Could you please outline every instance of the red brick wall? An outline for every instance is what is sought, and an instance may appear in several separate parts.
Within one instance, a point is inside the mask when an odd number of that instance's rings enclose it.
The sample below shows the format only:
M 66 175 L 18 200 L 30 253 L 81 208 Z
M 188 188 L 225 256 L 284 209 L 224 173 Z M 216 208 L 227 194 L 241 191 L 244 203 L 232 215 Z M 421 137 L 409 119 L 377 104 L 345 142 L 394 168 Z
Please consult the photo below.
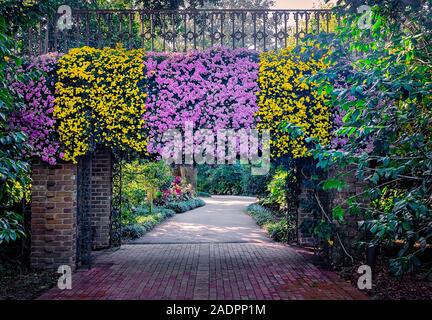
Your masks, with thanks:
M 31 215 L 31 266 L 35 269 L 56 269 L 61 265 L 68 265 L 74 269 L 76 262 L 76 229 L 77 207 L 77 166 L 70 163 L 62 163 L 52 166 L 45 163 L 40 160 L 35 159 L 32 163 L 32 192 Z
M 92 221 L 93 243 L 93 249 L 102 249 L 110 246 L 110 235 L 111 213 L 112 180 L 112 162 L 111 151 L 108 149 L 97 149 L 93 155 L 92 170 Z
M 364 191 L 365 185 L 365 181 L 359 181 L 355 176 L 354 168 L 351 167 L 332 172 L 331 171 L 330 176 L 338 176 L 342 174 L 341 178 L 346 182 L 346 187 L 340 192 L 333 191 L 323 192 L 319 193 L 319 198 L 327 214 L 331 217 L 333 208 L 339 205 L 345 209 L 347 208 L 347 201 L 351 196 L 360 195 Z M 345 249 L 350 253 L 354 243 L 356 243 L 362 235 L 358 229 L 358 221 L 362 219 L 362 215 L 354 216 L 346 214 L 343 224 L 339 226 L 340 235 Z M 304 183 L 299 197 L 298 218 L 298 224 L 299 226 L 307 219 L 313 218 L 313 214 L 302 208 L 301 202 L 307 199 L 308 189 L 304 187 Z M 346 256 L 342 249 L 339 242 L 335 242 L 333 250 L 331 252 L 331 260 L 336 263 L 346 258 Z M 315 241 L 312 237 L 308 237 L 304 235 L 299 230 L 298 237 L 298 243 L 301 245 L 314 245 Z M 361 198 L 360 200 L 366 204 L 366 199 Z

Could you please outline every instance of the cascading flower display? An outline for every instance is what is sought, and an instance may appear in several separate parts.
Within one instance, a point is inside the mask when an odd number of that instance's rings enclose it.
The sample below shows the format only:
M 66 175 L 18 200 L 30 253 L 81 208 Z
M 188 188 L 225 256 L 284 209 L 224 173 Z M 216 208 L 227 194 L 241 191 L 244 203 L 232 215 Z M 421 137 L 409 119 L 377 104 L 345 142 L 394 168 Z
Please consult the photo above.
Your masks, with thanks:
M 272 133 L 271 146 L 273 158 L 288 155 L 298 158 L 308 156 L 306 137 L 317 138 L 322 145 L 328 143 L 331 137 L 333 118 L 324 93 L 318 93 L 314 83 L 305 80 L 326 66 L 322 58 L 302 56 L 301 49 L 288 48 L 278 52 L 267 52 L 260 55 L 255 51 L 244 49 L 230 49 L 219 47 L 185 53 L 149 53 L 145 55 L 141 49 L 127 50 L 121 47 L 100 49 L 84 47 L 72 49 L 62 56 L 52 54 L 36 58 L 20 70 L 24 72 L 30 68 L 38 68 L 42 76 L 29 83 L 12 83 L 14 90 L 25 98 L 26 106 L 22 111 L 11 118 L 11 127 L 20 127 L 28 136 L 33 149 L 32 155 L 39 156 L 48 163 L 54 164 L 58 158 L 76 163 L 79 157 L 101 145 L 120 151 L 133 151 L 143 155 L 162 155 L 165 143 L 163 136 L 168 129 L 176 129 L 186 135 L 185 140 L 193 141 L 196 147 L 206 139 L 204 134 L 200 135 L 199 129 L 208 129 L 216 135 L 223 129 L 270 129 Z M 281 126 L 297 128 L 302 133 L 294 136 L 283 130 Z M 189 124 L 193 124 L 194 136 L 189 138 L 184 130 Z
M 38 75 L 37 78 L 27 81 L 18 81 L 12 82 L 11 87 L 14 92 L 22 97 L 24 101 L 23 109 L 16 113 L 12 114 L 9 120 L 9 124 L 12 129 L 16 128 L 21 130 L 27 135 L 29 144 L 32 148 L 30 156 L 35 156 L 39 157 L 44 161 L 50 164 L 55 164 L 58 158 L 62 156 L 56 128 L 56 120 L 53 116 L 54 104 L 54 93 L 55 71 L 57 67 L 58 54 L 52 53 L 32 58 L 16 71 L 20 74 L 28 74 L 33 73 Z
M 160 154 L 164 146 L 162 137 L 164 132 L 169 129 L 175 129 L 182 130 L 186 122 L 192 123 L 195 129 L 209 129 L 216 133 L 220 129 L 233 129 L 250 128 L 255 126 L 254 114 L 259 110 L 256 102 L 258 89 L 258 54 L 253 51 L 242 49 L 229 50 L 220 46 L 203 51 L 194 51 L 186 53 L 160 54 L 154 53 L 148 55 L 146 63 L 146 72 L 149 83 L 149 95 L 146 103 L 147 111 L 144 118 L 149 137 L 148 146 L 148 152 L 155 154 Z M 200 139 L 195 134 L 195 143 L 200 143 Z
M 323 58 L 315 58 L 311 52 L 309 59 L 302 58 L 303 49 L 286 48 L 278 52 L 265 52 L 260 55 L 260 62 L 258 83 L 260 88 L 258 99 L 259 111 L 255 114 L 259 121 L 257 126 L 258 130 L 270 129 L 272 133 L 271 144 L 272 157 L 280 157 L 287 155 L 297 158 L 309 156 L 306 138 L 314 138 L 319 140 L 321 144 L 329 143 L 331 127 L 331 113 L 326 104 L 325 93 L 316 91 L 314 82 L 308 83 L 306 79 L 321 69 L 326 67 Z M 283 127 L 297 128 L 296 134 L 289 134 Z
M 58 120 L 58 129 L 60 140 L 64 146 L 64 160 L 76 162 L 78 157 L 85 154 L 97 145 L 102 145 L 122 151 L 127 150 L 132 150 L 141 154 L 146 154 L 146 137 L 143 131 L 146 93 L 143 87 L 144 81 L 143 59 L 144 51 L 139 49 L 133 50 L 127 50 L 121 47 L 100 49 L 88 47 L 72 49 L 58 60 L 58 81 L 55 86 L 56 92 L 54 115 Z

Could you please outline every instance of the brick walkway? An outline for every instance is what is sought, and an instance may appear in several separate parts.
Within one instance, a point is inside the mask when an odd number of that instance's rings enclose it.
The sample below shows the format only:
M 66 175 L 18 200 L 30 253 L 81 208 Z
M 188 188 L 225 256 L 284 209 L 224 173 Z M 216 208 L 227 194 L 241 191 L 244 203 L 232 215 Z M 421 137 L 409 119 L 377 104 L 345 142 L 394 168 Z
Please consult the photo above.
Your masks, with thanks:
M 73 289 L 61 291 L 56 288 L 44 294 L 39 299 L 221 299 L 365 299 L 364 295 L 348 283 L 343 281 L 334 273 L 320 270 L 309 262 L 297 249 L 279 244 L 212 243 L 208 244 L 167 244 L 125 245 L 118 251 L 102 254 L 97 258 L 93 270 L 79 271 L 73 275 Z
M 170 219 L 147 234 L 134 244 L 124 245 L 117 251 L 97 252 L 92 270 L 81 270 L 73 274 L 72 283 L 72 290 L 61 291 L 55 288 L 42 295 L 39 299 L 235 299 L 365 299 L 364 295 L 348 283 L 343 281 L 334 273 L 321 270 L 310 262 L 305 251 L 289 246 L 272 242 L 244 211 L 245 207 L 255 199 L 239 197 L 213 197 L 207 200 L 207 206 L 179 215 Z

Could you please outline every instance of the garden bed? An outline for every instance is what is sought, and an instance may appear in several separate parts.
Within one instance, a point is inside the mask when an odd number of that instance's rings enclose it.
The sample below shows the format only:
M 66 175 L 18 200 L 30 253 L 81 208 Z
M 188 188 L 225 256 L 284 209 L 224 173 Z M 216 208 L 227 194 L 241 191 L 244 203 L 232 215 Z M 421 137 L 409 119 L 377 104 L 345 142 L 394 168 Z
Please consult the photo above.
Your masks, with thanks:
M 183 213 L 185 212 L 205 205 L 205 202 L 201 199 L 197 198 L 193 198 L 185 201 L 172 202 L 167 204 L 164 206 L 166 209 L 170 209 L 174 211 L 176 212 L 174 213 Z
M 401 278 L 390 275 L 387 267 L 388 263 L 381 261 L 376 267 L 373 273 L 372 284 L 372 290 L 364 290 L 364 292 L 374 300 L 432 300 L 432 275 L 420 272 L 414 275 L 406 274 Z M 359 266 L 352 267 L 343 269 L 338 272 L 344 279 L 349 280 L 354 287 L 357 287 L 357 283 L 359 275 L 356 271 Z
M 246 210 L 249 215 L 254 219 L 259 226 L 263 228 L 274 241 L 279 242 L 289 242 L 293 239 L 288 235 L 295 231 L 295 226 L 288 224 L 286 220 L 280 217 L 278 217 L 276 213 L 272 211 L 257 203 L 255 203 L 248 206 Z
M 46 271 L 32 272 L 26 269 L 17 272 L 17 266 L 7 266 L 7 270 L 3 267 L 0 271 L 0 300 L 30 300 L 34 299 L 57 283 L 60 273 Z

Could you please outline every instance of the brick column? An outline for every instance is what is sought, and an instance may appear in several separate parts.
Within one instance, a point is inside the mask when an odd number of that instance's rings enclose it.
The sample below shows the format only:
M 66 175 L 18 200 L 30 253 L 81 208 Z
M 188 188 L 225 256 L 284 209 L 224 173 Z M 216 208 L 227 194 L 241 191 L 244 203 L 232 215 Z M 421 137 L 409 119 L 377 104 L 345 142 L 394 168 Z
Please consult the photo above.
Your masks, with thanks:
M 339 206 L 345 209 L 347 208 L 347 201 L 350 197 L 362 194 L 367 186 L 367 182 L 357 179 L 354 172 L 347 173 L 356 169 L 352 166 L 347 168 L 339 172 L 345 173 L 344 178 L 346 185 L 342 192 L 336 192 L 334 190 L 331 194 L 331 201 L 332 208 Z M 358 222 L 364 218 L 363 214 L 363 210 L 359 210 L 361 211 L 355 216 L 346 214 L 344 220 L 345 222 L 343 226 L 342 230 L 345 236 L 343 240 L 344 240 L 344 244 L 347 249 L 351 248 L 353 243 L 357 241 L 359 236 L 363 236 L 363 234 L 360 234 L 358 230 Z M 364 195 L 359 198 L 355 199 L 366 207 L 369 205 L 368 202 L 367 197 Z
M 329 177 L 339 177 L 345 181 L 346 185 L 342 191 L 338 192 L 334 190 L 325 192 L 321 191 L 318 196 L 325 211 L 331 218 L 333 208 L 340 206 L 347 209 L 347 200 L 352 196 L 359 195 L 364 191 L 365 185 L 365 181 L 360 181 L 354 176 L 353 167 L 343 169 L 337 168 L 329 172 Z M 355 216 L 347 214 L 345 216 L 343 224 L 338 226 L 339 234 L 345 250 L 352 252 L 352 245 L 363 236 L 358 230 L 358 221 L 362 219 L 362 213 Z M 307 188 L 307 180 L 302 183 L 301 192 L 299 196 L 298 219 L 298 224 L 300 227 L 302 223 L 314 218 L 312 214 L 305 204 L 310 201 L 307 196 L 313 191 Z M 339 263 L 347 258 L 339 242 L 335 241 L 334 245 L 331 249 L 329 258 L 335 263 Z M 314 245 L 314 238 L 304 234 L 299 231 L 298 236 L 298 243 L 301 245 Z M 367 206 L 367 199 L 361 198 L 360 200 Z
M 49 165 L 42 161 L 35 159 L 32 163 L 32 187 L 31 218 L 31 267 L 35 269 L 56 269 L 61 265 L 68 265 L 72 268 L 75 268 L 76 262 L 76 230 L 77 208 L 77 166 L 70 163 L 60 163 L 56 165 Z
M 112 187 L 112 154 L 110 149 L 102 148 L 96 150 L 93 156 L 92 169 L 92 196 L 91 200 L 92 220 L 92 228 L 93 240 L 92 238 L 93 249 L 102 249 L 110 246 L 111 209 Z

